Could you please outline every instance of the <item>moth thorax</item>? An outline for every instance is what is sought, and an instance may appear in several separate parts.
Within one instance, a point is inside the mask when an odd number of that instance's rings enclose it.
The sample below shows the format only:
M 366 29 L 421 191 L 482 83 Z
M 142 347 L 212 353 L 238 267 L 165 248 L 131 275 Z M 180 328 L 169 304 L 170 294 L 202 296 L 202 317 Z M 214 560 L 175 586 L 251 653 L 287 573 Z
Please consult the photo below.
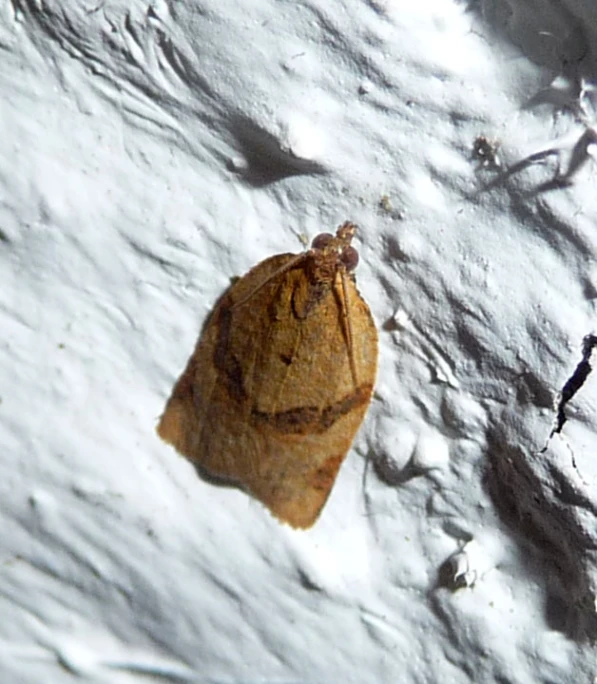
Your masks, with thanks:
M 327 254 L 318 254 L 310 259 L 308 263 L 308 276 L 309 280 L 312 284 L 323 283 L 331 283 L 335 280 L 336 274 L 341 264 L 336 253 L 329 253 Z

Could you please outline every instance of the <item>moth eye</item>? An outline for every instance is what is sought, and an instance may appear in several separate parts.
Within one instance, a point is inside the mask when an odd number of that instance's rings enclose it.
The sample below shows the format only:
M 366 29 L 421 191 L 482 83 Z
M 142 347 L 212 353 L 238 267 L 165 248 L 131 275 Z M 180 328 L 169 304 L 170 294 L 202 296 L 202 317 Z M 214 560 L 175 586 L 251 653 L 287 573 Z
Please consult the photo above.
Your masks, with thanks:
M 311 243 L 311 247 L 314 249 L 322 249 L 329 245 L 331 241 L 335 239 L 333 235 L 329 233 L 323 233 L 316 236 Z
M 359 255 L 356 249 L 351 246 L 346 246 L 343 250 L 340 256 L 340 260 L 348 271 L 354 270 L 358 264 L 359 259 Z

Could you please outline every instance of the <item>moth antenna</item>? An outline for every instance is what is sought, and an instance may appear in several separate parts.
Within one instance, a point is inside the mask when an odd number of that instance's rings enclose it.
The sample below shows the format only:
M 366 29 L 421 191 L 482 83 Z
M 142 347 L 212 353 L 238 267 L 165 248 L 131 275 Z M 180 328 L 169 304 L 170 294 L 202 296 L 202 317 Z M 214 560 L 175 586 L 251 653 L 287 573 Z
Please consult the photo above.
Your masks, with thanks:
M 341 276 L 342 288 L 344 304 L 344 310 L 343 314 L 346 322 L 346 326 L 347 340 L 351 371 L 355 387 L 358 388 L 358 380 L 354 356 L 352 323 L 350 315 L 349 307 L 348 292 L 346 284 L 346 272 L 343 268 L 340 272 Z
M 297 264 L 305 258 L 306 253 L 302 253 L 297 255 L 289 262 L 268 276 L 260 283 L 239 301 L 235 302 L 230 306 L 229 311 L 232 311 L 245 303 L 269 282 L 273 279 L 293 268 Z

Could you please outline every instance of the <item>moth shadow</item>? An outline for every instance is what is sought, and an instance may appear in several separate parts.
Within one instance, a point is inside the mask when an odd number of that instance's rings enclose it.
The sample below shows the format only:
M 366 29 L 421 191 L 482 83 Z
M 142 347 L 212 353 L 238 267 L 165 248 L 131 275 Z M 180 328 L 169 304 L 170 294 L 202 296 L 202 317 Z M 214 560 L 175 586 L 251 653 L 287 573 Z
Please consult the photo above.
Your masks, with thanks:
M 207 483 L 221 488 L 241 490 L 242 491 L 247 491 L 238 482 L 223 476 L 215 475 L 205 468 L 196 462 L 190 460 L 190 462 L 199 478 Z

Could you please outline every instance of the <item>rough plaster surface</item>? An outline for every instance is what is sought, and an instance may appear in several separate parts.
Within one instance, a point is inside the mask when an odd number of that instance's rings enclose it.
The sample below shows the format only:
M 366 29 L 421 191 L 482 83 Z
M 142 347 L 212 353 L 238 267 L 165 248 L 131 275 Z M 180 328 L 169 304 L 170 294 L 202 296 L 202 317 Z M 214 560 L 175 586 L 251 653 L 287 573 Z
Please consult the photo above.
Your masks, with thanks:
M 0 9 L 0 437 L 2 557 L 0 568 L 0 668 L 3 682 L 220 682 L 591 682 L 597 674 L 594 643 L 597 633 L 597 375 L 591 373 L 597 292 L 597 194 L 595 190 L 596 20 L 593 0 L 484 2 L 433 1 L 305 2 L 12 0 Z M 306 533 L 283 527 L 243 492 L 203 482 L 188 463 L 156 438 L 153 428 L 209 310 L 230 281 L 270 254 L 303 249 L 303 241 L 348 219 L 360 224 L 358 283 L 379 325 L 381 356 L 375 399 L 318 524 Z

